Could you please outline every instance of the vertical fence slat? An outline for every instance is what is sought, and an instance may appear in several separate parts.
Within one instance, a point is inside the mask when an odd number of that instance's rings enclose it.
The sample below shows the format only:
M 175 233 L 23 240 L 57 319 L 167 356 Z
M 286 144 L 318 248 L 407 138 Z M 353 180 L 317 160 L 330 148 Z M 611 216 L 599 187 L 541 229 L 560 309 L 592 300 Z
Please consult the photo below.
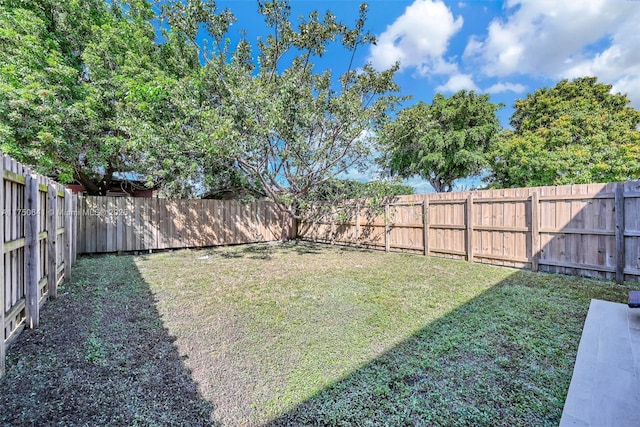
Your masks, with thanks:
M 473 249 L 474 236 L 473 217 L 473 194 L 468 194 L 466 202 L 466 212 L 465 216 L 466 226 L 466 257 L 467 261 L 473 261 L 474 250 Z
M 64 241 L 65 245 L 64 250 L 64 276 L 65 280 L 69 280 L 71 276 L 72 256 L 73 245 L 72 243 L 73 239 L 72 210 L 73 210 L 72 193 L 68 189 L 64 191 L 64 210 L 63 214 L 64 226 Z
M 38 266 L 40 259 L 38 236 L 38 226 L 40 209 L 39 202 L 39 196 L 38 181 L 36 177 L 27 174 L 25 189 L 25 297 L 26 321 L 30 328 L 34 328 L 38 326 L 39 322 L 39 307 Z
M 4 266 L 5 262 L 4 249 L 4 219 L 12 213 L 6 211 L 4 201 L 4 159 L 0 156 L 0 208 L 3 209 L 2 215 L 3 213 L 2 223 L 0 226 L 0 255 L 2 259 L 0 263 L 0 278 L 2 278 L 3 283 L 0 289 L 0 370 L 0 378 L 4 375 L 6 367 L 5 366 L 5 356 L 6 350 L 5 343 L 6 339 L 5 312 L 5 296 L 6 288 Z
M 531 267 L 532 271 L 538 271 L 539 266 L 540 248 L 539 218 L 539 208 L 540 210 L 538 195 L 538 191 L 533 191 L 531 197 L 530 205 L 531 231 Z
M 385 252 L 389 252 L 390 250 L 390 228 L 391 230 L 390 223 L 390 207 L 388 203 L 386 203 L 384 207 L 384 225 L 385 229 L 384 234 L 384 240 Z
M 56 251 L 57 241 L 56 219 L 57 217 L 57 190 L 52 182 L 47 187 L 47 203 L 46 216 L 47 238 L 47 269 L 46 273 L 47 279 L 47 286 L 49 295 L 54 298 L 57 297 L 57 249 Z
M 361 207 L 359 202 L 357 202 L 355 208 L 355 222 L 356 226 L 355 235 L 355 244 L 359 244 L 360 240 L 361 232 L 361 224 L 360 215 Z
M 423 236 L 424 252 L 424 256 L 430 256 L 429 243 L 429 199 L 427 198 L 423 201 L 422 208 L 422 216 L 423 222 L 422 226 Z
M 624 232 L 625 228 L 624 219 L 625 219 L 624 212 L 624 184 L 621 183 L 616 186 L 614 203 L 615 207 L 615 240 L 616 252 L 615 256 L 616 262 L 616 266 L 615 279 L 617 283 L 622 283 L 624 280 L 625 254 L 625 241 Z

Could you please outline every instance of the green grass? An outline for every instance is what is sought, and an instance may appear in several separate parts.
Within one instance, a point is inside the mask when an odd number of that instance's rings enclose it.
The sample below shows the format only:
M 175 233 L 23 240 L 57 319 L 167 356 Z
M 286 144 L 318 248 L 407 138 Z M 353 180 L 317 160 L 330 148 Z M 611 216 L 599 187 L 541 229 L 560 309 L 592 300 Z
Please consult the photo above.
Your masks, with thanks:
M 473 426 L 558 425 L 584 321 L 591 298 L 623 302 L 628 288 L 611 282 L 537 273 L 437 258 L 291 243 L 285 244 L 239 246 L 196 251 L 189 250 L 148 255 L 81 258 L 59 298 L 45 305 L 41 329 L 24 332 L 9 353 L 7 376 L 0 381 L 0 405 L 4 422 L 46 424 L 53 420 L 66 424 L 141 425 L 314 425 L 359 426 L 374 425 Z
M 590 298 L 623 301 L 627 289 L 608 282 L 542 274 L 452 260 L 310 245 L 256 245 L 203 251 L 184 251 L 136 258 L 136 264 L 157 299 L 157 307 L 180 352 L 188 357 L 187 362 L 206 399 L 213 401 L 217 419 L 226 424 L 274 424 L 369 425 L 555 425 L 559 420 Z

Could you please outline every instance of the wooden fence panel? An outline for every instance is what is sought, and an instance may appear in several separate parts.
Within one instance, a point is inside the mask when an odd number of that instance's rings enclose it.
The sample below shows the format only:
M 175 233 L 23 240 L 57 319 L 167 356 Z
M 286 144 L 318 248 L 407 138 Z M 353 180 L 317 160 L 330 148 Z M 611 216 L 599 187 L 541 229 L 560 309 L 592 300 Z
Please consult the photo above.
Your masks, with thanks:
M 426 254 L 520 268 L 528 268 L 555 273 L 633 280 L 640 280 L 640 182 L 633 181 L 628 183 L 591 184 L 402 196 L 385 205 L 386 215 L 361 208 L 361 202 L 354 201 L 350 203 L 353 214 L 348 214 L 346 223 L 335 227 L 336 220 L 329 215 L 311 215 L 300 223 L 299 237 L 303 239 L 352 244 L 384 250 L 414 251 Z M 617 203 L 616 188 L 620 189 Z
M 3 164 L 4 228 L 3 250 L 4 256 L 4 284 L 3 288 L 4 302 L 2 309 L 4 315 L 2 321 L 3 339 L 0 345 L 3 349 L 10 345 L 24 327 L 26 320 L 25 271 L 25 220 L 26 216 L 25 205 L 25 187 L 26 183 L 25 172 L 22 166 L 13 159 L 4 156 L 2 160 Z
M 431 253 L 440 256 L 457 259 L 464 259 L 466 255 L 465 246 L 466 242 L 465 235 L 466 230 L 465 213 L 465 207 L 466 199 L 462 198 L 458 199 L 447 199 L 441 196 L 430 199 L 430 228 L 429 245 Z
M 624 207 L 624 257 L 625 255 L 624 270 L 625 278 L 629 279 L 640 276 L 640 181 L 626 182 L 624 186 L 624 191 L 626 195 Z
M 424 253 L 423 233 L 422 204 L 420 201 L 408 201 L 401 203 L 398 202 L 389 204 L 389 217 L 386 219 L 389 224 L 389 247 L 395 249 L 415 253 Z
M 247 204 L 237 201 L 149 199 L 144 198 L 87 196 L 80 198 L 84 220 L 78 222 L 80 229 L 79 235 L 84 242 L 83 253 L 129 252 L 148 251 L 161 249 L 203 247 L 227 244 L 235 244 L 270 241 L 281 238 L 277 231 L 281 225 L 280 215 L 273 204 L 262 201 Z

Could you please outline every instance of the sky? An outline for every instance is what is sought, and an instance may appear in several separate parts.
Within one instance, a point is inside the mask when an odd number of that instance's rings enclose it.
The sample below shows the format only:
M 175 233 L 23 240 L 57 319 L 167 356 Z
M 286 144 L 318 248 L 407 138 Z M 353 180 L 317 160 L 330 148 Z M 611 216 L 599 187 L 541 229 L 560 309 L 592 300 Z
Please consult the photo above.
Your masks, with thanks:
M 498 114 L 503 126 L 508 128 L 515 101 L 542 87 L 552 87 L 561 80 L 595 75 L 599 82 L 613 85 L 612 91 L 626 94 L 635 108 L 640 108 L 640 0 L 468 0 L 464 1 L 418 0 L 369 0 L 366 28 L 377 38 L 377 45 L 358 50 L 354 66 L 361 66 L 368 62 L 381 71 L 400 61 L 400 69 L 396 76 L 402 95 L 412 96 L 403 106 L 407 107 L 418 101 L 430 103 L 437 92 L 449 96 L 462 89 L 491 94 L 491 102 L 505 104 Z M 230 33 L 238 35 L 244 30 L 250 40 L 267 34 L 255 0 L 217 0 L 218 7 L 231 9 L 238 19 Z M 292 18 L 317 10 L 320 14 L 328 10 L 345 23 L 353 23 L 358 15 L 360 0 L 291 0 Z M 329 68 L 338 75 L 347 70 L 350 56 L 345 50 L 330 50 L 317 69 Z M 429 184 L 418 179 L 407 181 L 418 192 L 433 192 Z M 481 184 L 479 178 L 458 182 L 458 189 L 469 189 Z M 361 180 L 369 178 L 371 173 L 362 174 L 352 171 L 347 177 Z

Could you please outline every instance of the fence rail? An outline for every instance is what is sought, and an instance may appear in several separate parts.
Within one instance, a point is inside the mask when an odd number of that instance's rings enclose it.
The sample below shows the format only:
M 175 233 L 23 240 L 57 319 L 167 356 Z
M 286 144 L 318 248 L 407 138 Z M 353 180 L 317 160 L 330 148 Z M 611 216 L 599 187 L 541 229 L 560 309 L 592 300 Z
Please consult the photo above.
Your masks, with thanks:
M 640 181 L 631 181 L 624 183 L 596 184 L 479 191 L 455 193 L 403 196 L 386 203 L 382 209 L 371 209 L 364 203 L 354 203 L 325 212 L 309 212 L 307 216 L 312 219 L 299 224 L 299 237 L 308 240 L 355 245 L 389 251 L 394 250 L 440 256 L 513 267 L 567 274 L 614 278 L 618 280 L 640 280 Z

